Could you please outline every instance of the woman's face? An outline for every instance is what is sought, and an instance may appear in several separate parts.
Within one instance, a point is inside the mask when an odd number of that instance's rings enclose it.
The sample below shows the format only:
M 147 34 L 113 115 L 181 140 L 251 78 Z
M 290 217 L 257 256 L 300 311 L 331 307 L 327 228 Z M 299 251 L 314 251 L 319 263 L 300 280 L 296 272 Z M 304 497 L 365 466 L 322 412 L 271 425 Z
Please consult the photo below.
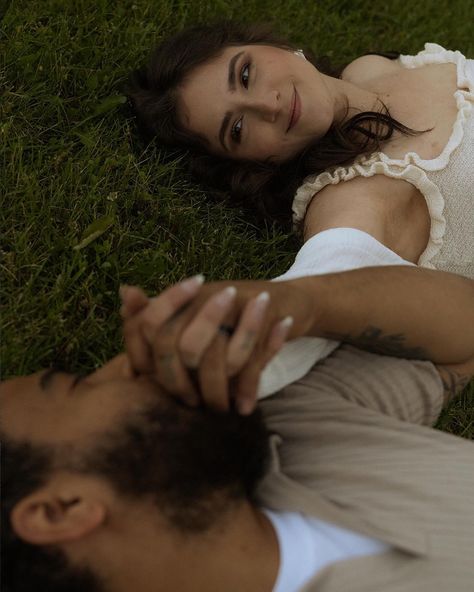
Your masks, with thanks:
M 335 99 L 327 80 L 309 61 L 291 51 L 271 46 L 257 45 L 228 47 L 216 58 L 196 68 L 184 81 L 181 87 L 178 103 L 178 114 L 182 125 L 188 130 L 203 136 L 208 140 L 211 152 L 228 158 L 278 162 L 282 162 L 295 156 L 310 143 L 320 138 L 327 132 L 335 117 Z

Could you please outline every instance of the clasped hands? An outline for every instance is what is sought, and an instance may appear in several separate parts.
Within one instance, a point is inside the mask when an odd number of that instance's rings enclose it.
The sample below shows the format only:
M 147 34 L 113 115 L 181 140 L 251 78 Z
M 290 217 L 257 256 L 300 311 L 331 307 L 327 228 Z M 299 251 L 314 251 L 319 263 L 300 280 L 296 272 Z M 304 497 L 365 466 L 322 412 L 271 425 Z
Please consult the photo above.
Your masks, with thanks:
M 126 352 L 135 373 L 150 374 L 169 393 L 191 406 L 205 405 L 217 411 L 226 411 L 233 406 L 242 414 L 250 414 L 255 407 L 260 376 L 263 369 L 288 339 L 304 335 L 314 321 L 315 309 L 311 295 L 299 287 L 297 281 L 280 282 L 254 281 L 215 282 L 204 284 L 202 276 L 196 276 L 170 287 L 154 298 L 149 298 L 139 287 L 125 286 L 121 288 L 123 329 Z

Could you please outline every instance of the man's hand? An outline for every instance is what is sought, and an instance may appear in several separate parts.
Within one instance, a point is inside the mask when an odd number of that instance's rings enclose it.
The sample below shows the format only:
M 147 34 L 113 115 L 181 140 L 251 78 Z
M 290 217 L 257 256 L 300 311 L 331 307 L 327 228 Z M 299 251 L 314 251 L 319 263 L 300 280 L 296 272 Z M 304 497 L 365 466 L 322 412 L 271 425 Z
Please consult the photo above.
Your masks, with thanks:
M 206 405 L 221 411 L 228 410 L 232 398 L 241 413 L 249 413 L 254 409 L 261 370 L 281 348 L 290 332 L 302 335 L 313 319 L 313 304 L 306 293 L 290 288 L 289 284 L 253 281 L 211 283 L 202 286 L 195 280 L 188 280 L 165 291 L 156 298 L 148 299 L 142 291 L 135 287 L 126 289 L 122 292 L 125 345 L 132 364 L 137 372 L 153 373 L 157 381 L 168 391 L 192 405 L 198 404 L 200 395 Z M 293 316 L 296 321 L 293 330 Z

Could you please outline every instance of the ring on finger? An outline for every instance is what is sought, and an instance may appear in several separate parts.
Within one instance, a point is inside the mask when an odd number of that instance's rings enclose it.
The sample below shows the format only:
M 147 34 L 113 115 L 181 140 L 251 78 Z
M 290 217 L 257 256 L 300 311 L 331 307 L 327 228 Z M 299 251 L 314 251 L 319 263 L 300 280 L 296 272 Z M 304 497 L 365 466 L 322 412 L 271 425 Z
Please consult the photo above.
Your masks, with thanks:
M 220 333 L 228 337 L 232 337 L 234 333 L 234 328 L 228 325 L 225 325 L 223 324 L 219 326 L 219 333 Z

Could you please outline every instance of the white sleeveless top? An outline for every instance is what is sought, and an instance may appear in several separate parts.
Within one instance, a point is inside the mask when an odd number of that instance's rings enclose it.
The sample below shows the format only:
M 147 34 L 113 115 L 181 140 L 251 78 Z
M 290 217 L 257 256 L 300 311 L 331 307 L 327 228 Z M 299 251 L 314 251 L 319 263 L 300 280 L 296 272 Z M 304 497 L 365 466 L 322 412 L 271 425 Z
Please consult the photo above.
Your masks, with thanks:
M 439 156 L 430 160 L 423 160 L 414 152 L 409 152 L 400 160 L 390 158 L 382 152 L 358 158 L 352 165 L 329 170 L 320 174 L 307 177 L 296 193 L 293 204 L 293 220 L 296 226 L 303 220 L 308 206 L 315 194 L 327 185 L 350 180 L 358 176 L 370 177 L 376 174 L 383 174 L 393 178 L 403 179 L 414 185 L 425 197 L 431 220 L 431 225 L 429 241 L 417 264 L 423 267 L 443 270 L 474 278 L 474 60 L 469 60 L 458 51 L 449 51 L 436 44 L 426 43 L 425 50 L 414 56 L 400 56 L 398 62 L 406 68 L 415 68 L 430 64 L 453 63 L 457 65 L 457 90 L 454 94 L 458 111 L 450 139 Z

